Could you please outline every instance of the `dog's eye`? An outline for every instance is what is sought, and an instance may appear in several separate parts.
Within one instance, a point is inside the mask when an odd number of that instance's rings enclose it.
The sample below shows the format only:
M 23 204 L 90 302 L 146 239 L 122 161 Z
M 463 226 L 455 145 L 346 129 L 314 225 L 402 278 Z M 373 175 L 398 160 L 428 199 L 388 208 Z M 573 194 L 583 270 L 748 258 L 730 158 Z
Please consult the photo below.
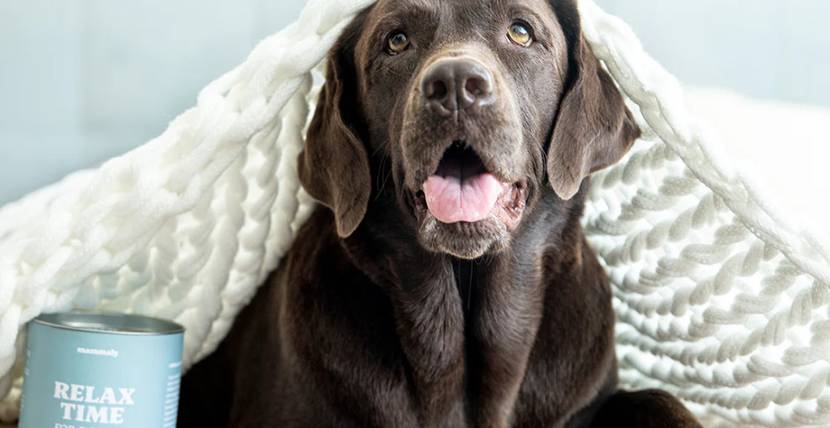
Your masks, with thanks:
M 410 42 L 408 37 L 405 33 L 401 32 L 395 32 L 390 35 L 387 41 L 387 52 L 391 55 L 396 55 L 401 53 L 408 49 L 410 45 Z
M 529 47 L 533 43 L 533 39 L 531 30 L 528 25 L 522 22 L 515 22 L 511 24 L 508 30 L 508 36 L 511 41 L 516 44 L 523 47 Z

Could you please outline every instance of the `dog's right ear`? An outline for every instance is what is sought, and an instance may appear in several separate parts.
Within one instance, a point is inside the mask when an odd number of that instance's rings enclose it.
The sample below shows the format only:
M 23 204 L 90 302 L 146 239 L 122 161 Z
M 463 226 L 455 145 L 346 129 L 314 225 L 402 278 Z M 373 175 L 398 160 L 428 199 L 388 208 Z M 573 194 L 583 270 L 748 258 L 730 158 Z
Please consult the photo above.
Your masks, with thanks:
M 357 118 L 359 109 L 356 94 L 357 83 L 354 62 L 354 41 L 357 31 L 349 28 L 332 51 L 327 61 L 326 81 L 319 97 L 317 107 L 309 127 L 304 150 L 299 156 L 299 175 L 300 181 L 308 193 L 334 212 L 338 236 L 347 238 L 356 230 L 366 213 L 371 189 L 370 167 L 366 148 L 356 132 Z

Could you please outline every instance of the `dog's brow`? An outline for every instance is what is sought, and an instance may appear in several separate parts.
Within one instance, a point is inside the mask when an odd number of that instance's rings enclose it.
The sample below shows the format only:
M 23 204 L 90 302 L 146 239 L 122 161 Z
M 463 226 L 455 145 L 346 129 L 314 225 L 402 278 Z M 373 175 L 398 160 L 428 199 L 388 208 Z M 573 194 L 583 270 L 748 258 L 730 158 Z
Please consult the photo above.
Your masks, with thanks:
M 395 7 L 387 7 L 383 9 L 382 13 L 379 17 L 379 20 L 390 19 L 396 19 L 413 17 L 436 16 L 439 14 L 439 6 L 434 1 L 424 0 L 396 0 L 392 3 Z
M 374 33 L 394 30 L 400 27 L 405 27 L 410 23 L 417 20 L 419 18 L 427 20 L 429 22 L 436 20 L 439 13 L 434 5 L 430 6 L 426 3 L 415 0 L 408 0 L 405 4 L 401 5 L 396 4 L 396 7 L 384 9 L 377 14 L 369 30 Z
M 412 8 L 419 9 L 422 11 L 434 11 L 436 7 L 436 2 L 433 0 L 394 0 L 403 9 Z

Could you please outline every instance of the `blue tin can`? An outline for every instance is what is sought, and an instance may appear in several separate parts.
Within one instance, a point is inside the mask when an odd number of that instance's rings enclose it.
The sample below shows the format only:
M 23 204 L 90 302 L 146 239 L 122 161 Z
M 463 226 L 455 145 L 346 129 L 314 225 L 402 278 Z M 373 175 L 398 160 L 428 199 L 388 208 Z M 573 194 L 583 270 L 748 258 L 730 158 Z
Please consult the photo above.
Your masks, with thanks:
M 176 424 L 181 373 L 181 366 L 184 328 L 176 323 L 142 316 L 114 314 L 69 313 L 42 315 L 29 323 L 27 338 L 27 360 L 24 377 L 19 428 L 174 428 Z

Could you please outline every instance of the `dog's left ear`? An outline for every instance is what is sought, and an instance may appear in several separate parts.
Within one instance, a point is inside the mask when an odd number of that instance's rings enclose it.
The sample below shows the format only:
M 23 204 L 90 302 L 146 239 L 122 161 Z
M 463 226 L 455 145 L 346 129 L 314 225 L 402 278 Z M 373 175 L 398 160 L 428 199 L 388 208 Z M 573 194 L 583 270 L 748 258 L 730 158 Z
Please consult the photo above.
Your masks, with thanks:
M 354 43 L 359 25 L 356 20 L 344 34 L 333 49 L 327 61 L 326 82 L 319 96 L 317 107 L 308 129 L 304 151 L 299 156 L 299 173 L 300 181 L 309 194 L 333 211 L 338 235 L 347 238 L 356 230 L 366 214 L 371 190 L 370 168 L 367 151 L 357 132 L 360 123 L 355 90 L 357 83 L 354 68 Z
M 570 14 L 561 9 L 557 10 L 568 44 L 569 67 L 565 93 L 560 104 L 548 153 L 547 172 L 551 186 L 560 198 L 568 200 L 578 192 L 584 179 L 593 172 L 603 169 L 619 161 L 639 136 L 640 132 L 612 79 L 601 66 L 581 32 L 578 13 L 574 5 Z

